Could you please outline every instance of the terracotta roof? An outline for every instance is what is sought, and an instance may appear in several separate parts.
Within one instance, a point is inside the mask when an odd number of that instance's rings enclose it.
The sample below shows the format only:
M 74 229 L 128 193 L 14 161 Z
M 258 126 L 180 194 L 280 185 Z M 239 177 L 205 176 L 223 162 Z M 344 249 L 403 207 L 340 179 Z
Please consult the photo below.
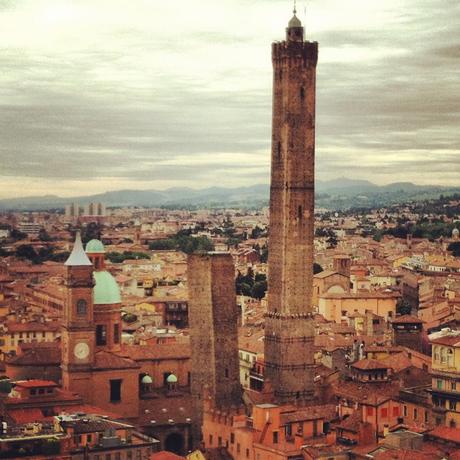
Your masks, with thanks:
M 35 380 L 15 381 L 15 385 L 20 387 L 27 388 L 48 387 L 58 387 L 58 384 L 52 381 L 42 380 L 37 380 L 39 379 Z
M 356 401 L 362 404 L 367 404 L 376 405 L 388 400 L 389 399 L 398 397 L 400 389 L 399 382 L 372 383 L 368 384 L 352 381 L 340 381 L 333 385 L 333 393 L 338 396 Z
M 402 323 L 415 323 L 420 324 L 424 323 L 424 321 L 417 317 L 413 315 L 404 315 L 397 317 L 391 322 L 395 324 Z
M 355 411 L 350 415 L 346 418 L 341 421 L 338 425 L 334 425 L 337 427 L 350 432 L 357 433 L 359 429 L 359 425 L 362 421 L 361 415 L 361 411 L 357 410 L 358 411 Z
M 19 355 L 10 358 L 6 361 L 7 365 L 18 366 L 59 366 L 61 362 L 61 350 L 55 346 L 56 347 L 39 347 L 30 349 Z
M 37 408 L 28 408 L 24 409 L 13 409 L 8 411 L 8 417 L 12 419 L 15 423 L 20 424 L 31 423 L 43 420 L 45 418 L 41 410 Z
M 139 366 L 136 362 L 131 359 L 126 358 L 118 355 L 114 353 L 106 351 L 100 351 L 95 353 L 95 360 L 93 368 L 94 370 L 103 369 L 122 369 L 139 368 Z
M 436 344 L 451 346 L 459 346 L 460 344 L 460 335 L 445 335 L 447 336 L 430 339 L 431 343 Z
M 336 412 L 336 405 L 330 404 L 328 405 L 324 405 L 312 406 L 301 408 L 296 408 L 290 412 L 281 413 L 280 420 L 281 425 L 285 425 L 289 423 L 304 421 L 308 420 L 323 419 L 327 421 L 333 420 L 337 417 Z
M 449 442 L 460 443 L 460 429 L 456 428 L 452 428 L 445 426 L 438 426 L 433 430 L 426 434 L 430 436 L 444 440 Z
M 363 359 L 359 361 L 352 364 L 351 367 L 361 370 L 373 370 L 388 369 L 389 366 L 385 365 L 386 364 L 382 361 L 373 359 Z

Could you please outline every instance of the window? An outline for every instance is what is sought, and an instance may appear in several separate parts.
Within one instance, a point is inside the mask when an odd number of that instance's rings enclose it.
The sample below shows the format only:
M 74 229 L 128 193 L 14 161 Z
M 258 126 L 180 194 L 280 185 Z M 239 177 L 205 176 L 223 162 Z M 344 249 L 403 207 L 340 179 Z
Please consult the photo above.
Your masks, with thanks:
M 388 416 L 388 409 L 386 408 L 381 408 L 381 417 L 383 418 L 387 418 Z
M 451 389 L 455 391 L 456 389 L 456 382 L 451 382 Z
M 371 407 L 367 406 L 366 409 L 366 415 L 368 416 L 372 416 L 374 414 L 373 407 Z
M 107 343 L 107 333 L 106 326 L 104 325 L 97 325 L 96 328 L 96 345 L 101 346 L 106 345 Z
M 393 417 L 399 417 L 400 412 L 400 408 L 398 407 L 393 407 Z
M 413 414 L 413 419 L 416 420 L 417 420 L 418 414 L 418 410 L 415 408 L 414 407 Z
M 228 368 L 225 368 L 224 374 L 225 372 L 225 378 L 228 378 L 229 377 L 229 373 Z
M 408 413 L 408 409 L 406 405 L 404 405 L 403 408 L 403 413 L 404 417 L 407 417 Z
M 303 87 L 301 87 L 300 91 L 300 95 L 301 99 L 304 99 L 305 95 L 305 91 Z
M 449 409 L 452 410 L 456 410 L 456 402 L 451 400 L 449 402 Z
M 89 433 L 86 437 L 87 443 L 91 443 L 92 439 L 92 435 L 90 434 Z
M 116 379 L 114 380 L 110 380 L 110 402 L 120 402 L 121 400 L 121 390 L 122 380 L 120 379 Z
M 237 453 L 240 453 L 240 445 L 241 444 L 237 443 Z
M 285 427 L 285 433 L 286 437 L 288 437 L 292 436 L 292 426 L 289 422 Z
M 235 437 L 234 433 L 231 433 L 230 436 L 230 441 L 233 445 L 235 441 Z
M 222 445 L 222 438 L 220 435 L 218 438 L 218 447 L 221 447 Z
M 429 417 L 428 412 L 426 409 L 424 412 L 424 420 L 426 424 L 429 420 Z
M 115 324 L 114 325 L 114 343 L 116 344 L 120 343 L 120 327 L 118 323 L 117 323 Z
M 437 389 L 442 389 L 443 387 L 443 381 L 441 379 L 437 379 Z
M 213 436 L 211 433 L 209 436 L 209 445 L 212 446 L 213 442 Z
M 279 432 L 275 431 L 273 433 L 273 444 L 277 444 L 278 442 L 278 433 Z
M 246 449 L 246 458 L 249 458 L 249 449 Z
M 80 316 L 85 316 L 87 312 L 87 302 L 83 299 L 79 299 L 77 302 L 77 315 Z

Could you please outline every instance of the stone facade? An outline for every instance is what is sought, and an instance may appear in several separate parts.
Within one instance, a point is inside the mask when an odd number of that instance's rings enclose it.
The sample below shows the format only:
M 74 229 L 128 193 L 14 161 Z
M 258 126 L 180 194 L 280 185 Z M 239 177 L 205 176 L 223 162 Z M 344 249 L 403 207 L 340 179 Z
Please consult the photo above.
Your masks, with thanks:
M 272 56 L 274 72 L 273 95 L 272 160 L 271 168 L 268 307 L 265 349 L 266 375 L 272 382 L 276 399 L 282 403 L 298 399 L 308 400 L 313 397 L 313 328 L 311 316 L 312 308 L 314 216 L 314 167 L 315 133 L 316 69 L 318 53 L 318 43 L 303 41 L 303 28 L 296 18 L 288 27 L 286 41 L 272 44 Z
M 203 395 L 207 394 L 212 399 L 214 406 L 218 409 L 224 409 L 239 405 L 241 401 L 241 387 L 239 379 L 238 339 L 237 328 L 237 311 L 234 279 L 235 271 L 232 256 L 228 253 L 191 254 L 188 263 L 190 337 L 192 353 L 191 391 L 195 409 L 194 431 L 193 435 L 195 442 L 199 442 L 203 416 Z

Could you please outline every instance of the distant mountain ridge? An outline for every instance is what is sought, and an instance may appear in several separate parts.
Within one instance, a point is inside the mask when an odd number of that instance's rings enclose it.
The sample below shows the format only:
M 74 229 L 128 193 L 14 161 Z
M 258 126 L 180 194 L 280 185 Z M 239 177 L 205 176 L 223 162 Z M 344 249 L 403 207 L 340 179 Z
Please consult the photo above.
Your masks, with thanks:
M 229 206 L 250 207 L 267 205 L 269 197 L 269 184 L 258 184 L 251 186 L 233 188 L 219 187 L 211 187 L 203 189 L 196 189 L 185 187 L 176 187 L 165 190 L 123 190 L 107 192 L 88 196 L 80 196 L 65 198 L 53 195 L 26 197 L 0 200 L 0 210 L 42 210 L 63 208 L 67 204 L 75 202 L 82 205 L 92 202 L 101 202 L 108 206 L 133 206 L 148 207 L 173 206 L 182 207 L 186 206 L 217 207 Z M 460 193 L 460 187 L 422 186 L 407 182 L 401 182 L 380 186 L 366 180 L 356 180 L 343 177 L 332 180 L 324 181 L 316 180 L 316 207 L 332 209 L 341 209 L 353 207 L 361 207 L 384 206 L 389 204 L 426 199 L 437 198 L 441 194 L 449 194 Z

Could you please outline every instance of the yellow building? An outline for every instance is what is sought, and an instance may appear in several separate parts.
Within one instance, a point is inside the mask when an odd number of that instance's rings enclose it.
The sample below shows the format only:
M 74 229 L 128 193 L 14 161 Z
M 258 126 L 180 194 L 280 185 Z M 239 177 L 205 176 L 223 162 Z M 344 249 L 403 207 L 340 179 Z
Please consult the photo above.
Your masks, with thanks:
M 452 427 L 460 427 L 460 331 L 454 330 L 446 329 L 430 335 L 429 338 L 432 344 L 432 391 L 433 411 L 437 425 L 443 424 Z
M 2 325 L 2 334 L 0 337 L 0 350 L 3 359 L 5 354 L 16 354 L 18 346 L 23 343 L 40 342 L 51 342 L 55 340 L 59 334 L 59 323 L 44 323 L 30 321 L 32 322 L 9 322 Z
M 363 315 L 368 311 L 385 318 L 387 320 L 396 316 L 396 304 L 400 295 L 390 290 L 386 291 L 375 291 L 352 293 L 331 293 L 320 296 L 318 301 L 319 313 L 324 316 L 327 320 L 340 323 L 354 313 L 359 313 Z

